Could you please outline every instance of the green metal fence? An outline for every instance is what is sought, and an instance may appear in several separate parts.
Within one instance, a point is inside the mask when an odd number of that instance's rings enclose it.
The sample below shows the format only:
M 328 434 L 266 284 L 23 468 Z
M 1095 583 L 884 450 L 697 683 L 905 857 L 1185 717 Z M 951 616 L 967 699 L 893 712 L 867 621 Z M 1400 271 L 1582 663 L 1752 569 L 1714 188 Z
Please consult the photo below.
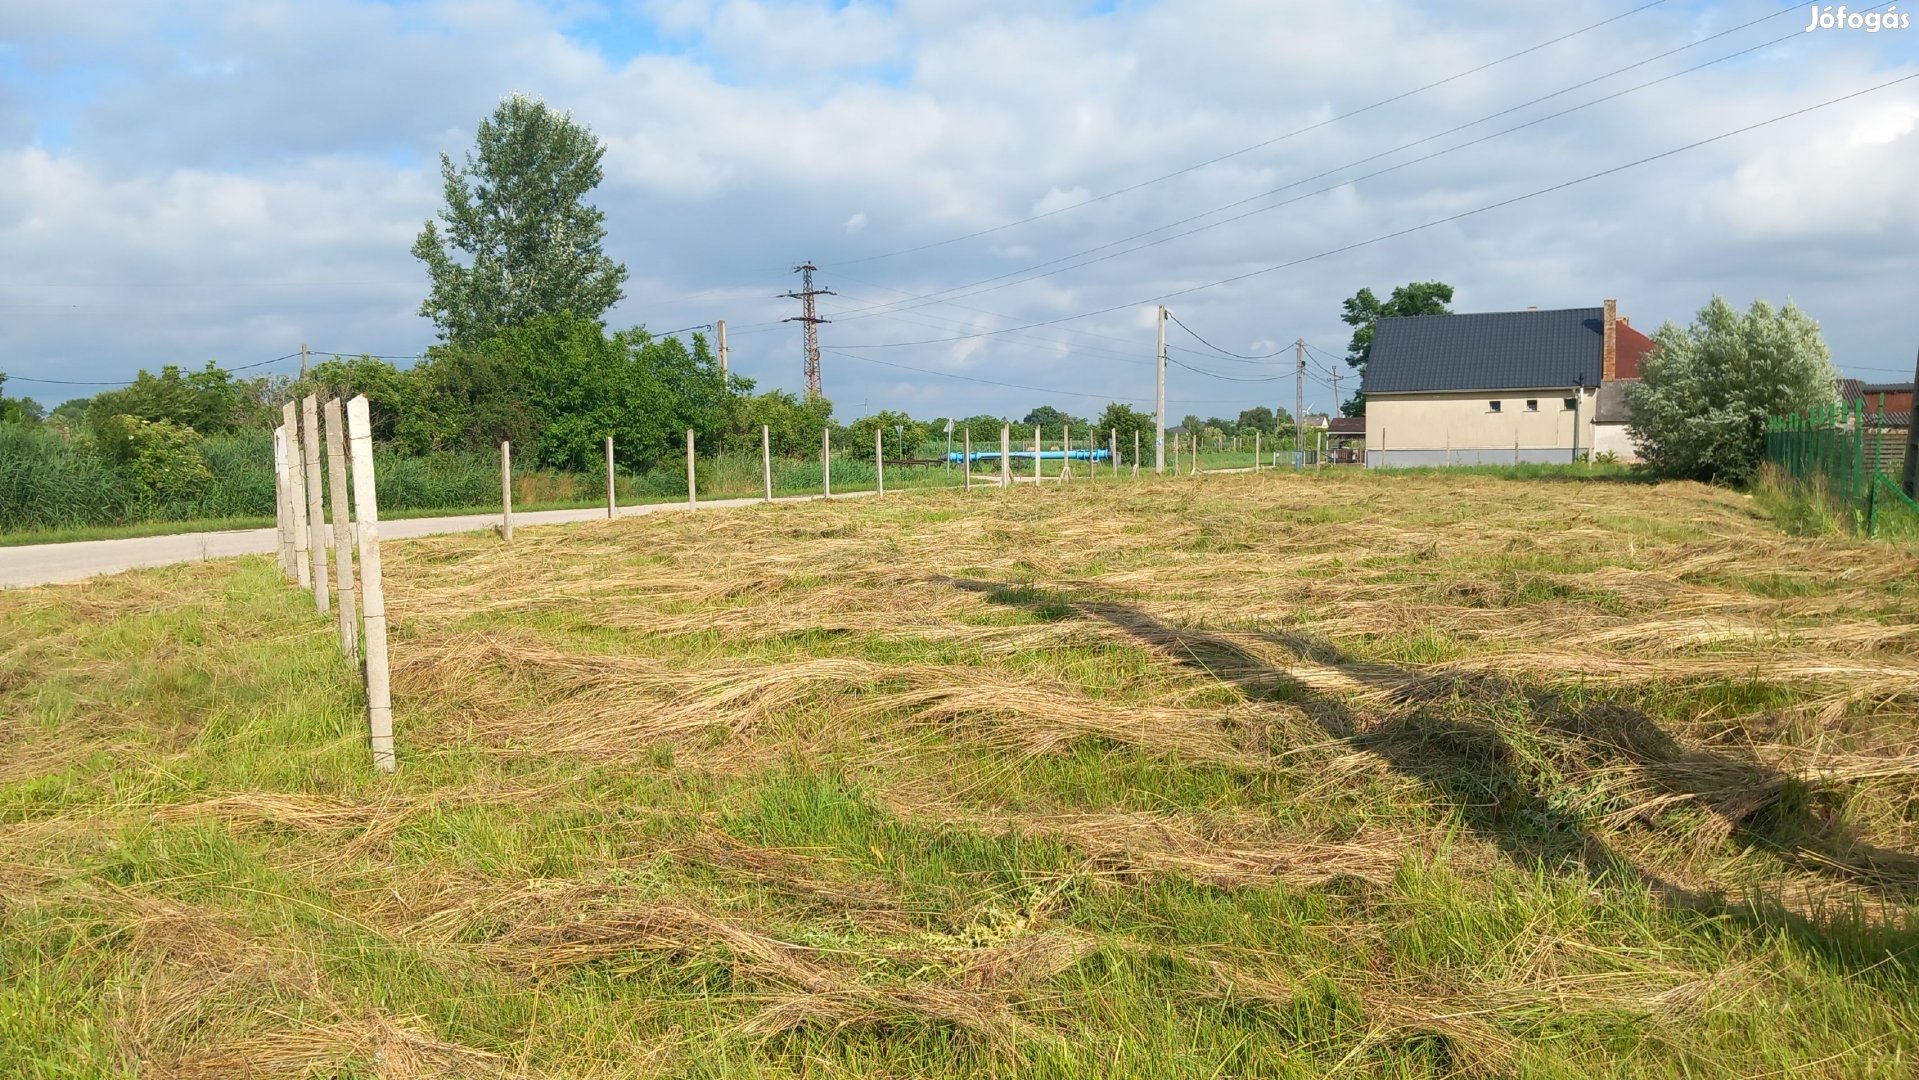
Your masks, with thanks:
M 1892 427 L 1886 422 L 1885 397 L 1880 394 L 1877 411 L 1868 412 L 1862 402 L 1770 418 L 1767 435 L 1767 459 L 1793 494 L 1820 503 L 1841 518 L 1855 532 L 1870 536 L 1919 537 L 1919 505 L 1901 489 L 1900 478 L 1907 439 L 1904 427 Z

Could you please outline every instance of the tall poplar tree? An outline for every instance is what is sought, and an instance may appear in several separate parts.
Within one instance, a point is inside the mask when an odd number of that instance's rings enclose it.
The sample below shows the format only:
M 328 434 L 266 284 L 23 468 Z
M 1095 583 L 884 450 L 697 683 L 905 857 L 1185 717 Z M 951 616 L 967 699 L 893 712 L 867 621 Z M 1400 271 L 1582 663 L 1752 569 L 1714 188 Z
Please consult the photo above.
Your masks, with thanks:
M 433 320 L 447 343 L 471 347 L 538 317 L 566 312 L 599 322 L 620 297 L 627 270 L 602 252 L 604 213 L 585 200 L 601 180 L 604 148 L 587 126 L 535 99 L 516 94 L 505 99 L 479 127 L 475 148 L 458 168 L 445 153 L 441 157 L 445 203 L 437 222 L 429 219 L 411 250 L 426 265 L 432 287 L 419 312 Z

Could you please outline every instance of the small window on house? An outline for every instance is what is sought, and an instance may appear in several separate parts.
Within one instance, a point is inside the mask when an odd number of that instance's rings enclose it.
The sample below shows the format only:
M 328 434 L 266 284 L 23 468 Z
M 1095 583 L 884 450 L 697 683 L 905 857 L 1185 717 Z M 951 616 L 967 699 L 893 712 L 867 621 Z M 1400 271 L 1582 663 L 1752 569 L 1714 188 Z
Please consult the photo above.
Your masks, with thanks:
M 1539 408 L 1539 404 L 1537 399 L 1528 399 L 1526 402 L 1527 411 L 1532 412 L 1537 412 Z
M 1503 402 L 1497 400 L 1493 400 L 1488 402 L 1489 411 L 1497 413 L 1501 411 Z
M 1577 407 L 1577 398 L 1571 397 L 1562 399 L 1563 409 L 1567 411 L 1574 411 Z

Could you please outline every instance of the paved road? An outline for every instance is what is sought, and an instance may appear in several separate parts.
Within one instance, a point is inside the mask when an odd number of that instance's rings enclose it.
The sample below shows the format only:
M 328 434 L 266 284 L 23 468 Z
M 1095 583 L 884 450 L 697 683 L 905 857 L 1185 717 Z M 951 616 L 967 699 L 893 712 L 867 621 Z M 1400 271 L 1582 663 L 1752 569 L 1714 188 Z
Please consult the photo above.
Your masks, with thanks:
M 128 570 L 252 554 L 273 554 L 277 549 L 277 530 L 265 528 L 0 548 L 0 587 L 19 587 L 75 581 Z M 398 519 L 379 523 L 382 540 L 488 530 L 500 522 L 498 513 L 427 518 Z M 515 528 L 548 524 L 604 520 L 604 508 L 515 512 Z M 682 502 L 619 507 L 620 517 L 687 510 Z M 698 510 L 756 505 L 762 500 L 748 498 L 700 501 Z M 873 495 L 872 491 L 835 494 L 834 499 Z M 774 500 L 778 502 L 809 501 L 817 496 L 798 496 Z

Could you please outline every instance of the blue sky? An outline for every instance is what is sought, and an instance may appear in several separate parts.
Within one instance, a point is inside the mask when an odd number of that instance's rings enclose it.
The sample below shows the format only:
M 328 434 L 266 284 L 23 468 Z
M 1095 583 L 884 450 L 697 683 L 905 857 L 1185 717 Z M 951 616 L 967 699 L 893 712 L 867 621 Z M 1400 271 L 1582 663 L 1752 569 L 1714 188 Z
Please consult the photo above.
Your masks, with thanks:
M 904 0 L 886 4 L 745 0 L 306 2 L 8 0 L 0 18 L 0 364 L 13 378 L 113 382 L 165 363 L 252 363 L 311 346 L 412 355 L 434 339 L 416 312 L 425 279 L 406 249 L 438 202 L 437 155 L 463 153 L 477 121 L 513 90 L 573 111 L 606 141 L 608 247 L 632 272 L 616 321 L 665 329 L 729 319 L 736 368 L 766 386 L 799 387 L 800 345 L 785 292 L 801 259 L 819 261 L 835 322 L 823 329 L 827 391 L 845 415 L 888 406 L 920 414 L 1021 413 L 1042 399 L 1085 413 L 1111 398 L 1150 398 L 1153 296 L 1221 348 L 1254 355 L 1300 336 L 1331 357 L 1345 351 L 1338 302 L 1358 289 L 1435 278 L 1455 284 L 1461 310 L 1594 305 L 1613 295 L 1638 327 L 1687 318 L 1711 297 L 1794 299 L 1822 323 L 1842 371 L 1876 380 L 1909 374 L 1919 333 L 1906 309 L 1919 258 L 1919 80 L 1539 198 L 1214 287 L 1196 289 L 1514 197 L 1919 71 L 1919 31 L 1801 33 L 1810 8 L 1761 2 L 1663 3 L 1443 85 L 1154 184 L 1145 182 L 1432 83 L 1640 6 L 1630 0 L 1307 3 Z M 1291 366 L 1225 361 L 1174 331 L 1175 354 L 1212 375 L 1176 368 L 1168 380 L 1176 414 L 1292 403 Z M 1411 160 L 1758 45 L 1759 50 L 1425 161 Z M 1149 247 L 1102 246 L 1237 202 L 1200 231 Z M 1597 77 L 1773 13 L 1776 17 L 1608 78 Z M 91 387 L 9 383 L 48 402 Z M 1322 380 L 1308 385 L 1308 404 L 1331 404 Z M 1510 108 L 1508 115 L 1391 152 Z

